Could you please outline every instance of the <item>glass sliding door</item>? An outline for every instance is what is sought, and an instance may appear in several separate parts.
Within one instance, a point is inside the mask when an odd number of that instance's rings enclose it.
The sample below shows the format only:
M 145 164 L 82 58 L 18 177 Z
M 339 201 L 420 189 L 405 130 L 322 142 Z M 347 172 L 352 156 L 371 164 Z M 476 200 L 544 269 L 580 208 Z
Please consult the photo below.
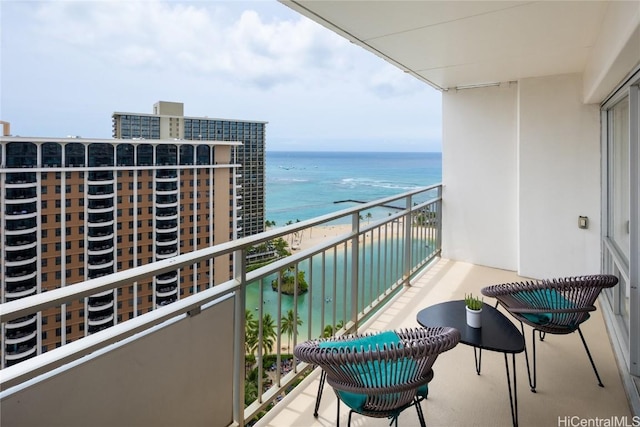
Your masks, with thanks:
M 640 311 L 638 283 L 639 246 L 638 216 L 640 187 L 638 150 L 639 152 L 640 101 L 639 94 L 640 72 L 626 85 L 617 91 L 603 107 L 602 115 L 603 123 L 603 248 L 603 272 L 616 275 L 619 279 L 619 285 L 605 292 L 606 300 L 616 320 L 616 335 L 624 350 L 624 357 L 631 374 L 640 376 L 640 341 L 638 337 L 640 330 Z

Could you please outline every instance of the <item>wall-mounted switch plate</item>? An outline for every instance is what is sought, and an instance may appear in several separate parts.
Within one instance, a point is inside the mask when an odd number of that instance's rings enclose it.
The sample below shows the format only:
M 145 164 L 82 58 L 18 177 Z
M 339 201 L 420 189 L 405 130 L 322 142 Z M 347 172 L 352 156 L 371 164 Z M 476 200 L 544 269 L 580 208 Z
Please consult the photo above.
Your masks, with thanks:
M 587 229 L 588 227 L 588 217 L 584 216 L 579 216 L 578 225 L 579 228 L 582 229 Z

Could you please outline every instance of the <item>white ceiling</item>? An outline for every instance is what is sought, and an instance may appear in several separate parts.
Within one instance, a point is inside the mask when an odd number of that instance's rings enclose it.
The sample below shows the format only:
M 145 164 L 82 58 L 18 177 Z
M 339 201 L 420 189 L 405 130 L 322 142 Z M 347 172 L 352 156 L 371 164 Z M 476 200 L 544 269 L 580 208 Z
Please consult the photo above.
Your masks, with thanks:
M 440 89 L 514 81 L 522 78 L 566 73 L 583 72 L 592 47 L 596 41 L 606 12 L 608 1 L 408 1 L 391 0 L 383 1 L 360 0 L 279 0 L 284 4 L 380 56 L 404 70 Z

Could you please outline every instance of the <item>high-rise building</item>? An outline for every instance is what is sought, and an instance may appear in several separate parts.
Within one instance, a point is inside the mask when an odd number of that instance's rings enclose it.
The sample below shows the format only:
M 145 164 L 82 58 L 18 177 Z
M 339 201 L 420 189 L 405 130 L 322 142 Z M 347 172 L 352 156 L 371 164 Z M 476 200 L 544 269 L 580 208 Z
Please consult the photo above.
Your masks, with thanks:
M 241 213 L 238 223 L 237 236 L 242 237 L 264 232 L 265 227 L 265 128 L 268 122 L 218 119 L 206 117 L 184 117 L 184 103 L 160 101 L 153 105 L 153 114 L 115 112 L 112 116 L 114 138 L 170 139 L 204 141 L 238 141 L 242 143 L 232 154 L 232 160 L 241 165 L 238 181 L 238 207 Z
M 34 138 L 2 136 L 0 140 L 0 216 L 2 231 L 0 241 L 0 285 L 2 303 L 117 272 L 231 240 L 236 237 L 236 188 L 237 164 L 232 163 L 232 151 L 240 143 L 204 141 L 194 144 L 186 141 L 160 140 L 155 141 L 70 138 Z M 197 264 L 188 269 L 166 272 L 147 281 L 135 283 L 116 292 L 108 291 L 50 310 L 3 324 L 0 336 L 2 343 L 1 368 L 11 365 L 195 293 L 232 277 L 232 261 L 229 257 Z

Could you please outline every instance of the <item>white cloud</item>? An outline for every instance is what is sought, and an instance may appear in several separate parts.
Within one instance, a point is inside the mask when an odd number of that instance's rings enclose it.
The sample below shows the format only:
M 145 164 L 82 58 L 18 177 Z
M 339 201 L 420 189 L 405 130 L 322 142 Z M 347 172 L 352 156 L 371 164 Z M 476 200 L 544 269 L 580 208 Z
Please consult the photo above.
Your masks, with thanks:
M 156 1 L 133 1 L 121 2 L 111 1 L 89 2 L 64 1 L 44 3 L 36 14 L 37 24 L 48 36 L 59 42 L 86 50 L 108 63 L 127 67 L 175 69 L 187 73 L 211 74 L 223 76 L 243 84 L 252 84 L 267 89 L 279 84 L 305 80 L 309 74 L 321 70 L 339 73 L 348 66 L 348 42 L 302 17 L 291 19 L 275 19 L 267 23 L 255 10 L 247 9 L 237 17 L 224 8 L 225 3 L 195 3 L 187 5 Z
M 151 112 L 151 105 L 158 100 L 183 102 L 188 115 L 268 121 L 268 147 L 285 149 L 299 144 L 300 149 L 349 149 L 351 140 L 354 149 L 381 146 L 413 150 L 421 144 L 440 143 L 440 95 L 425 84 L 275 1 L 203 1 L 113 0 L 67 1 L 11 2 L 3 4 L 2 23 L 2 118 L 13 122 L 11 127 L 23 135 L 62 136 L 69 134 L 102 137 L 111 136 L 111 113 L 115 111 Z

